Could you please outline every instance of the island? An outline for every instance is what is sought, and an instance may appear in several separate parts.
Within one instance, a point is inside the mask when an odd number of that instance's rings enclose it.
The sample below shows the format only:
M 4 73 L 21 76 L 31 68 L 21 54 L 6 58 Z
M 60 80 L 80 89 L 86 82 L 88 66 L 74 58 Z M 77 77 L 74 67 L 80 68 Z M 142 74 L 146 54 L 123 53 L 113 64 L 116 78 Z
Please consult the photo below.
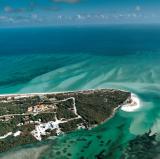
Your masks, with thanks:
M 0 152 L 3 152 L 20 145 L 30 144 L 36 142 L 47 139 L 51 136 L 56 136 L 79 129 L 90 129 L 106 121 L 113 116 L 116 109 L 127 103 L 132 103 L 132 96 L 130 92 L 120 90 L 108 89 L 100 89 L 96 90 L 88 90 L 71 92 L 55 93 L 43 93 L 25 94 L 21 94 L 1 95 L 0 98 Z

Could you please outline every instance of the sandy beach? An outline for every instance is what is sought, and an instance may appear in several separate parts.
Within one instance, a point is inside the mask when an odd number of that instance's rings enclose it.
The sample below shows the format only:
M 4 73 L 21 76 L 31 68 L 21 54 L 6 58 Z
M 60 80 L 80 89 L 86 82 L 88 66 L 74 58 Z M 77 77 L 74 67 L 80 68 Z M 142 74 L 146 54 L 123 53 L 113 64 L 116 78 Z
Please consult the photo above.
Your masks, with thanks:
M 121 106 L 121 110 L 128 112 L 133 112 L 139 109 L 140 107 L 140 100 L 137 95 L 136 95 L 132 93 L 131 96 L 131 102 L 125 104 Z

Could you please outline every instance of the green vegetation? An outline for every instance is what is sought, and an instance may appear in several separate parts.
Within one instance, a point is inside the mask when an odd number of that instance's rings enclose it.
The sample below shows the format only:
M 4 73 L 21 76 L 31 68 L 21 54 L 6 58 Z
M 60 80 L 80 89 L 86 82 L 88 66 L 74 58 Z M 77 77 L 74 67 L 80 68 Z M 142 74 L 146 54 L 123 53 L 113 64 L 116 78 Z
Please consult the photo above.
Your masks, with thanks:
M 31 114 L 30 119 L 33 121 L 39 121 L 37 120 L 41 119 L 41 122 L 45 123 L 51 121 L 55 121 L 55 113 L 40 113 L 42 114 L 32 115 Z
M 100 123 L 111 117 L 115 109 L 130 97 L 131 94 L 128 92 L 124 92 L 117 90 L 118 91 L 105 89 L 103 90 L 88 91 L 65 93 L 54 94 L 34 95 L 30 96 L 21 98 L 17 98 L 12 96 L 10 97 L 0 97 L 0 137 L 10 132 L 14 133 L 18 131 L 22 131 L 20 135 L 15 137 L 14 138 L 12 134 L 4 139 L 0 139 L 0 152 L 5 151 L 13 147 L 26 144 L 28 143 L 32 143 L 37 141 L 35 137 L 31 133 L 39 123 L 47 123 L 51 121 L 55 121 L 57 116 L 57 119 L 66 122 L 58 124 L 62 132 L 68 132 L 76 130 L 79 124 L 83 124 L 87 128 Z M 50 136 L 57 136 L 56 132 L 58 128 L 51 130 L 45 130 L 47 135 L 42 136 L 41 135 L 42 139 L 46 139 Z M 75 112 L 76 110 L 80 118 L 76 119 L 77 115 Z
M 16 136 L 18 137 L 13 137 L 11 136 L 6 138 L 2 140 L 0 140 L 0 152 L 3 152 L 9 150 L 11 148 L 26 144 L 34 143 L 38 141 L 31 135 L 29 134 L 25 136 L 24 135 Z
M 62 103 L 58 103 L 57 106 L 58 107 L 56 112 L 57 114 L 57 118 L 59 119 L 63 118 L 68 119 L 77 117 L 74 112 L 68 109 L 68 107 L 66 107 L 66 103 L 64 102 Z M 73 109 L 73 105 L 72 103 L 72 107 Z
M 112 115 L 113 111 L 113 109 L 122 104 L 130 95 L 130 93 L 128 92 L 123 92 L 123 93 L 120 91 L 112 92 L 106 91 L 102 91 L 100 92 L 96 92 L 92 94 L 87 94 L 79 93 L 76 97 L 76 105 L 78 113 L 79 114 L 91 125 L 98 124 L 104 121 Z
M 63 132 L 69 132 L 75 130 L 77 128 L 77 124 L 83 123 L 83 120 L 81 119 L 74 119 L 76 120 L 72 120 L 66 123 L 59 124 L 60 127 Z
M 27 137 L 28 134 L 31 134 L 29 133 L 35 129 L 35 124 L 25 124 L 27 125 L 23 125 L 19 127 L 19 130 L 23 132 L 24 135 L 25 133 Z
M 35 97 L 21 98 L 17 100 L 13 100 L 13 99 L 9 101 L 6 100 L 8 99 L 6 98 L 3 99 L 7 101 L 8 102 L 0 102 L 0 115 L 11 114 L 21 114 L 26 112 L 29 106 L 30 108 L 31 104 L 33 106 L 40 102 L 40 98 L 37 96 L 33 96 Z
M 9 122 L 10 123 L 6 122 L 0 122 L 0 136 L 2 136 L 8 133 L 9 132 L 13 131 L 13 130 L 15 127 Z

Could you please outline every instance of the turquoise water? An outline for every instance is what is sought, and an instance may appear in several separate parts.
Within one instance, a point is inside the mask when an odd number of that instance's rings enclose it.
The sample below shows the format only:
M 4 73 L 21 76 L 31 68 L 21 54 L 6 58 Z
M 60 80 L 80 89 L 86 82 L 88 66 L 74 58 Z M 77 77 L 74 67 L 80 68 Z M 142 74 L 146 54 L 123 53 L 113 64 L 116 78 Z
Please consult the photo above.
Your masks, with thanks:
M 108 37 L 109 28 L 104 31 L 104 38 L 99 38 L 102 36 L 101 29 L 98 37 L 98 30 L 96 30 L 99 41 L 95 40 L 91 40 L 94 50 L 90 49 L 90 43 L 87 49 L 83 43 L 88 41 L 82 42 L 82 49 L 77 41 L 77 46 L 80 51 L 73 49 L 72 48 L 71 53 L 64 53 L 61 49 L 62 53 L 51 53 L 45 54 L 39 53 L 21 54 L 19 53 L 15 55 L 8 53 L 8 55 L 1 55 L 0 60 L 1 75 L 0 84 L 0 93 L 6 93 L 52 92 L 62 91 L 75 90 L 102 88 L 115 88 L 127 90 L 137 94 L 141 101 L 141 108 L 134 112 L 125 112 L 119 109 L 113 118 L 107 122 L 89 131 L 84 130 L 78 131 L 61 136 L 56 139 L 52 139 L 49 148 L 41 154 L 41 159 L 57 158 L 61 159 L 69 158 L 78 159 L 76 158 L 94 159 L 99 154 L 104 154 L 101 158 L 114 159 L 119 159 L 123 150 L 129 141 L 138 135 L 144 134 L 150 130 L 154 133 L 160 133 L 160 53 L 158 44 L 160 43 L 160 39 L 155 37 L 155 32 L 160 33 L 160 30 L 150 29 L 147 31 L 137 27 L 134 29 L 118 29 L 109 34 L 115 37 L 110 38 Z M 118 39 L 123 39 L 123 44 L 121 48 L 118 42 Z M 122 51 L 118 52 L 113 47 L 119 48 Z M 21 147 L 19 153 L 26 148 Z M 112 54 L 106 52 L 113 50 Z M 23 153 L 22 153 L 20 158 L 24 158 Z M 84 33 L 84 27 L 80 32 Z M 94 33 L 88 32 L 91 36 Z M 80 49 L 86 50 L 83 53 Z M 118 32 L 121 37 L 117 37 Z M 122 38 L 128 38 L 128 41 Z M 99 48 L 99 51 L 93 52 Z M 17 154 L 17 151 L 11 153 Z M 33 149 L 29 149 L 30 153 Z M 151 41 L 148 40 L 150 36 Z M 111 43 L 113 48 L 110 47 Z M 5 154 L 8 159 L 9 157 Z

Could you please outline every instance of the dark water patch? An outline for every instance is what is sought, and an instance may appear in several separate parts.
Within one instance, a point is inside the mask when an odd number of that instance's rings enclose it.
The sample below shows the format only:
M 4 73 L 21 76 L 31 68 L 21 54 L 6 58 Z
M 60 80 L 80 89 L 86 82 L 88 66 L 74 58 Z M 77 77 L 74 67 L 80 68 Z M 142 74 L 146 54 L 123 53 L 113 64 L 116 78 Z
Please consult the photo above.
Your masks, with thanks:
M 92 143 L 92 141 L 88 141 L 85 145 L 86 146 L 83 146 L 84 149 L 88 149 Z
M 104 159 L 105 155 L 105 150 L 102 150 L 101 152 L 96 155 L 95 156 L 96 159 Z
M 77 141 L 79 141 L 84 142 L 88 140 L 85 138 L 78 138 Z
M 102 144 L 104 144 L 104 141 L 102 140 L 99 142 Z
M 60 155 L 61 153 L 61 151 L 57 151 L 56 154 L 56 155 Z
M 112 141 L 113 140 L 108 140 L 106 144 L 104 145 L 108 146 Z
M 122 124 L 116 127 L 121 130 L 124 126 L 125 128 L 125 124 Z
M 84 27 L 78 28 L 74 27 L 50 28 L 35 28 L 13 29 L 1 29 L 0 32 L 1 35 L 0 40 L 0 53 L 7 54 L 11 54 L 15 53 L 19 54 L 24 53 L 55 53 L 53 52 L 63 53 L 68 52 L 73 54 L 76 52 L 90 52 L 96 54 L 110 55 L 121 56 L 126 54 L 130 54 L 140 50 L 143 51 L 156 50 L 160 49 L 159 46 L 160 36 L 160 31 L 159 27 L 152 26 L 151 28 L 146 26 L 134 26 L 136 27 L 130 26 L 125 27 L 119 26 L 97 27 Z
M 134 139 L 130 141 L 126 148 L 123 152 L 122 157 L 121 155 L 121 159 L 127 159 L 129 155 L 129 159 L 137 159 L 141 158 L 146 159 L 159 159 L 160 153 L 160 142 L 158 141 L 156 141 L 156 136 L 159 134 L 156 134 L 150 135 L 150 132 L 146 133 L 140 136 L 138 136 Z
M 95 136 L 98 138 L 96 139 L 101 139 L 103 137 L 99 135 Z
M 61 151 L 64 153 L 68 152 L 67 151 L 67 148 L 65 148 Z

